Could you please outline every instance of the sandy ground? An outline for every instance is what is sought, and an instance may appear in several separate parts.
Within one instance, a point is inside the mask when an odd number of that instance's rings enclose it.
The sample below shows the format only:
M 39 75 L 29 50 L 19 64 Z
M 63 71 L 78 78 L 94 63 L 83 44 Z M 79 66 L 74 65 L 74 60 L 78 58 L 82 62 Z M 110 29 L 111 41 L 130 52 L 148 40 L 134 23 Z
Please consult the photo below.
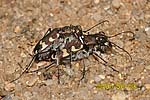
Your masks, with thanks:
M 0 0 L 0 99 L 7 100 L 150 100 L 150 55 L 150 0 Z M 75 25 L 81 25 L 83 30 L 87 29 L 99 22 L 107 19 L 109 23 L 102 24 L 90 31 L 90 34 L 93 34 L 99 31 L 104 31 L 108 35 L 113 35 L 123 31 L 127 31 L 129 30 L 135 33 L 134 39 L 131 40 L 132 36 L 131 34 L 123 34 L 119 36 L 113 38 L 110 40 L 122 47 L 129 52 L 132 57 L 132 61 L 130 60 L 128 55 L 120 50 L 114 48 L 114 52 L 107 54 L 103 55 L 103 58 L 107 60 L 110 64 L 114 64 L 116 69 L 120 71 L 120 74 L 113 71 L 108 67 L 103 65 L 97 61 L 91 56 L 84 60 L 86 68 L 86 76 L 84 80 L 79 84 L 77 80 L 81 77 L 81 70 L 83 66 L 82 61 L 72 62 L 73 67 L 71 69 L 65 66 L 60 66 L 62 75 L 60 80 L 62 84 L 57 84 L 57 78 L 55 74 L 57 70 L 54 68 L 46 71 L 44 70 L 37 73 L 29 74 L 25 74 L 18 80 L 12 83 L 8 83 L 16 77 L 19 76 L 24 67 L 29 63 L 32 57 L 28 54 L 33 54 L 32 52 L 35 45 L 42 37 L 49 27 L 54 28 L 72 24 Z M 33 69 L 42 64 L 35 64 L 31 67 Z M 53 73 L 52 75 L 49 73 Z

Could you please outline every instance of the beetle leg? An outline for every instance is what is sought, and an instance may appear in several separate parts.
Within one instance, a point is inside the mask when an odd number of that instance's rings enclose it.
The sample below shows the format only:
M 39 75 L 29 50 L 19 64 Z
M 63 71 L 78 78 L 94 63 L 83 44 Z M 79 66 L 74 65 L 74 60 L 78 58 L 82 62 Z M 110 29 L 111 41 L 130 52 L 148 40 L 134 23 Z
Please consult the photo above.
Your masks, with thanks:
M 47 34 L 51 33 L 51 29 L 50 27 L 44 35 L 44 38 Z
M 86 72 L 85 67 L 86 67 L 84 62 L 84 58 L 82 61 L 83 61 L 83 67 L 82 72 L 82 76 L 79 81 L 82 81 L 85 77 Z
M 72 67 L 72 62 L 71 64 L 72 60 L 72 52 L 70 48 L 70 63 L 69 64 L 71 69 Z
M 57 73 L 58 77 L 57 75 L 58 80 L 58 84 L 60 84 L 60 71 L 59 67 L 60 63 L 59 52 L 57 49 L 56 56 L 56 61 Z
M 101 57 L 96 53 L 94 52 L 93 56 L 97 61 L 99 60 L 94 57 L 98 57 L 99 58 L 105 63 L 99 62 L 105 66 L 108 66 L 109 67 L 114 71 L 119 73 L 120 72 L 111 66 L 115 66 L 111 64 L 112 65 L 107 64 L 109 63 Z

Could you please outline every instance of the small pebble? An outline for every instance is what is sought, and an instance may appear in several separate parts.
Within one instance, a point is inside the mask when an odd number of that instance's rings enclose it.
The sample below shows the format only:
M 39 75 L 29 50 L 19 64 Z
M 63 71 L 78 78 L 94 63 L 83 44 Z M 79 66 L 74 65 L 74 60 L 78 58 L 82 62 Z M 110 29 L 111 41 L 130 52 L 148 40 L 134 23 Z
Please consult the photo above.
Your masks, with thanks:
M 38 72 L 37 75 L 41 75 L 42 73 L 43 72 Z
M 150 88 L 150 84 L 145 84 L 145 88 L 149 90 Z
M 20 26 L 16 26 L 14 30 L 15 33 L 17 33 L 21 31 L 21 30 Z
M 119 0 L 113 0 L 112 2 L 112 6 L 117 9 L 121 6 L 121 1 Z
M 150 70 L 150 65 L 146 66 L 145 65 L 145 69 Z
M 99 92 L 96 90 L 95 89 L 93 93 L 97 94 Z
M 23 57 L 27 57 L 27 55 L 23 52 L 22 51 L 20 56 Z
M 80 66 L 79 63 L 76 63 L 75 66 L 78 67 Z
M 94 81 L 95 80 L 90 80 L 91 85 Z
M 150 38 L 150 27 L 146 27 L 145 30 L 145 31 L 149 38 Z
M 102 79 L 98 76 L 97 76 L 94 78 L 95 82 L 100 82 L 101 80 Z
M 53 17 L 54 16 L 53 13 L 50 13 L 50 16 Z
M 120 80 L 121 79 L 122 80 L 123 79 L 122 74 L 118 74 Z
M 108 5 L 104 7 L 104 10 L 109 10 L 110 9 L 110 5 Z
M 13 91 L 15 89 L 15 85 L 16 84 L 12 83 L 5 82 L 5 87 L 3 88 L 7 91 Z
M 123 92 L 119 92 L 117 93 L 112 96 L 112 100 L 126 100 L 126 96 L 127 97 L 125 93 Z
M 105 79 L 105 75 L 100 75 L 98 76 L 102 79 Z
M 143 86 L 141 89 L 141 91 L 145 91 L 146 87 Z
M 105 79 L 105 76 L 103 75 L 100 75 L 96 76 L 94 80 L 96 81 L 94 82 L 99 82 L 103 79 Z
M 98 4 L 100 0 L 94 0 L 94 3 L 97 4 Z

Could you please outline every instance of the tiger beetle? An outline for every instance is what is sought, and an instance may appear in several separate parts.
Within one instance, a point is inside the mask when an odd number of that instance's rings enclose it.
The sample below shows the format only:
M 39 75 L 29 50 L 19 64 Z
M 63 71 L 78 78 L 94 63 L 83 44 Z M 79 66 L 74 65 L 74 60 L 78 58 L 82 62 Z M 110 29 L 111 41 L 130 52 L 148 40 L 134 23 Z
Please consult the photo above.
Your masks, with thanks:
M 56 61 L 56 64 L 57 66 L 60 65 L 59 62 L 59 57 L 63 56 L 62 57 L 66 56 L 64 52 L 68 55 L 72 54 L 73 51 L 76 51 L 80 49 L 81 48 L 86 46 L 86 43 L 84 41 L 84 37 L 83 33 L 85 33 L 92 29 L 93 28 L 105 22 L 109 22 L 106 20 L 103 21 L 97 24 L 85 31 L 82 31 L 82 29 L 80 25 L 74 26 L 73 25 L 61 27 L 60 28 L 56 28 L 52 29 L 50 27 L 43 37 L 36 45 L 33 51 L 34 54 L 33 55 L 32 59 L 29 64 L 23 71 L 20 75 L 20 76 L 10 82 L 13 82 L 17 80 L 26 72 L 32 67 L 33 62 L 48 61 Z M 78 42 L 76 43 L 80 45 L 78 45 L 70 44 L 71 40 L 72 41 Z M 62 55 L 58 55 L 59 52 L 63 52 L 63 54 Z M 69 48 L 67 49 L 62 49 L 67 46 Z M 58 57 L 53 57 L 55 55 Z M 66 51 L 61 51 L 61 50 L 65 50 Z M 70 60 L 71 62 L 71 59 Z

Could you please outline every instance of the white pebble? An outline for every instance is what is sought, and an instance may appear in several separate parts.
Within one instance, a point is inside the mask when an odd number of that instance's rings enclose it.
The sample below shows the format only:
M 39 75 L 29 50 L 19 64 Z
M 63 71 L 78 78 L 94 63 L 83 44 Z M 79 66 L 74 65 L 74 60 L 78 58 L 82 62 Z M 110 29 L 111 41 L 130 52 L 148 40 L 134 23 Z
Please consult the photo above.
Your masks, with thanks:
M 149 90 L 150 88 L 150 84 L 145 84 L 145 88 Z
M 100 0 L 94 0 L 94 3 L 97 4 L 98 4 Z
M 103 79 L 105 79 L 105 76 L 103 75 L 99 75 L 94 78 L 95 82 L 99 82 Z
M 118 9 L 120 7 L 121 3 L 121 1 L 119 0 L 113 0 L 112 3 L 112 5 L 113 7 Z
M 100 75 L 98 76 L 102 79 L 105 79 L 105 75 Z
M 145 30 L 145 31 L 149 38 L 150 38 L 150 27 L 146 27 Z
M 126 100 L 127 96 L 124 92 L 119 92 L 117 93 L 112 96 L 112 100 Z
M 145 65 L 145 69 L 150 70 L 150 65 L 146 66 Z

